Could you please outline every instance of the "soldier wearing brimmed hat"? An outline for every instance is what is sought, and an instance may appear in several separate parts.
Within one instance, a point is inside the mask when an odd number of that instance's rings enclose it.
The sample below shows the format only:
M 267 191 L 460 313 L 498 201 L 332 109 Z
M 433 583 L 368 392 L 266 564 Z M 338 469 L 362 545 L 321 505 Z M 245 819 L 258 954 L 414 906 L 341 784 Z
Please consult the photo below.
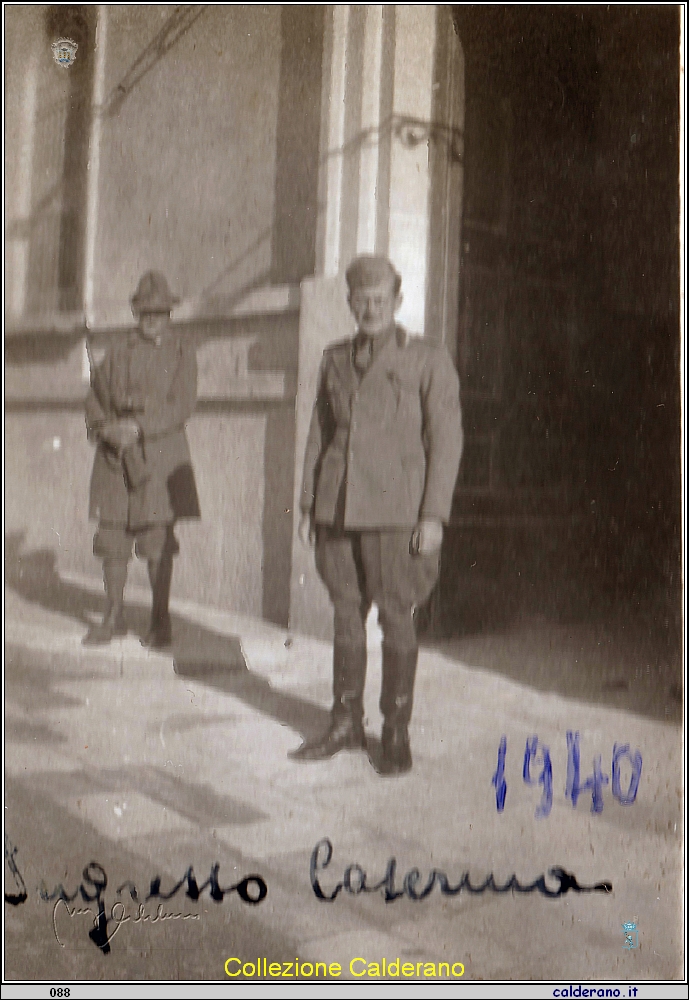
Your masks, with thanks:
M 401 278 L 387 257 L 367 255 L 357 257 L 346 271 L 350 307 L 358 326 L 356 336 L 326 349 L 319 376 L 317 396 L 306 446 L 301 504 L 300 537 L 305 544 L 316 544 L 316 566 L 334 604 L 334 699 L 329 729 L 321 739 L 301 747 L 294 756 L 309 760 L 328 758 L 343 749 L 364 749 L 363 698 L 366 667 L 366 617 L 372 602 L 376 602 L 383 633 L 383 670 L 380 708 L 383 716 L 381 774 L 400 774 L 413 766 L 408 734 L 418 654 L 413 611 L 428 598 L 438 575 L 443 525 L 448 520 L 463 445 L 457 372 L 446 349 L 410 336 L 394 320 L 401 301 Z
M 107 608 L 102 623 L 91 628 L 83 640 L 85 644 L 101 644 L 127 632 L 122 601 L 133 544 L 138 557 L 146 559 L 153 596 L 150 628 L 143 642 L 153 648 L 163 648 L 171 642 L 169 599 L 174 556 L 179 550 L 173 527 L 178 518 L 199 518 L 200 511 L 185 426 L 196 405 L 197 368 L 194 344 L 170 327 L 170 313 L 179 300 L 173 296 L 163 274 L 151 270 L 142 277 L 130 303 L 139 327 L 111 345 L 101 365 L 91 371 L 91 389 L 86 402 L 86 419 L 89 438 L 97 443 L 90 489 L 90 516 L 98 520 L 93 553 L 102 559 Z

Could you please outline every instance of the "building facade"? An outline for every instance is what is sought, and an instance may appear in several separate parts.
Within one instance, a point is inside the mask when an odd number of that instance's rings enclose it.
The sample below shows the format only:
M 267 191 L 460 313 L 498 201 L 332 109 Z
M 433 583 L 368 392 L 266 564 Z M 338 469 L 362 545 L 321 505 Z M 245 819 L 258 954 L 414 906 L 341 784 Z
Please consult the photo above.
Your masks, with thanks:
M 88 381 L 84 335 L 101 345 L 131 326 L 129 298 L 143 270 L 162 269 L 182 301 L 173 318 L 197 344 L 200 404 L 188 428 L 203 512 L 201 524 L 187 526 L 174 584 L 178 595 L 322 634 L 329 633 L 329 606 L 310 557 L 296 542 L 296 494 L 319 361 L 325 345 L 352 332 L 342 274 L 357 252 L 388 253 L 403 277 L 402 322 L 411 332 L 446 343 L 460 371 L 467 443 L 444 553 L 437 613 L 459 616 L 465 592 L 481 594 L 531 561 L 533 578 L 548 577 L 564 550 L 606 552 L 587 569 L 615 577 L 626 530 L 631 529 L 639 560 L 624 571 L 632 579 L 655 558 L 660 586 L 677 577 L 679 459 L 677 166 L 678 13 L 632 9 L 590 12 L 413 5 L 6 5 L 6 528 L 24 548 L 54 550 L 61 571 L 96 575 L 86 511 L 91 458 L 81 408 Z M 59 65 L 50 45 L 65 36 L 78 44 L 72 65 Z M 625 439 L 630 408 L 639 448 L 607 447 Z M 612 483 L 606 471 L 622 454 L 622 474 Z
M 182 302 L 172 319 L 197 341 L 200 401 L 189 430 L 203 507 L 203 523 L 189 527 L 176 581 L 180 595 L 306 628 L 327 631 L 327 604 L 312 566 L 294 549 L 294 497 L 320 353 L 326 344 L 352 330 L 343 295 L 342 273 L 355 252 L 388 252 L 404 276 L 404 321 L 412 331 L 452 342 L 457 308 L 459 228 L 449 223 L 461 203 L 462 52 L 449 8 L 430 6 L 98 6 L 7 8 L 7 428 L 8 478 L 18 487 L 9 498 L 8 525 L 30 548 L 59 542 L 58 563 L 67 572 L 94 572 L 85 506 L 91 456 L 79 410 L 87 382 L 83 340 L 86 330 L 97 345 L 132 325 L 128 299 L 144 269 L 163 269 Z M 55 61 L 50 44 L 62 36 L 78 43 L 72 66 Z

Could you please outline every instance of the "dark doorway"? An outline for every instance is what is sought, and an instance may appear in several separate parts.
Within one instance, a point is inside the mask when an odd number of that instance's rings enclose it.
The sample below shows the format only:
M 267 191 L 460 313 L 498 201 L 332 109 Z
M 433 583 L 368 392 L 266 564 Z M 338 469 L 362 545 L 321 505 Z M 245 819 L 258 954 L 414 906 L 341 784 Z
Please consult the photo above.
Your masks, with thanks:
M 443 554 L 443 571 L 435 616 L 439 632 L 456 635 L 486 631 L 535 613 L 561 621 L 619 620 L 621 627 L 641 627 L 679 655 L 681 548 L 679 325 L 679 15 L 677 7 L 462 6 L 453 9 L 465 56 L 466 117 L 464 151 L 465 182 L 458 351 L 466 441 L 453 515 Z

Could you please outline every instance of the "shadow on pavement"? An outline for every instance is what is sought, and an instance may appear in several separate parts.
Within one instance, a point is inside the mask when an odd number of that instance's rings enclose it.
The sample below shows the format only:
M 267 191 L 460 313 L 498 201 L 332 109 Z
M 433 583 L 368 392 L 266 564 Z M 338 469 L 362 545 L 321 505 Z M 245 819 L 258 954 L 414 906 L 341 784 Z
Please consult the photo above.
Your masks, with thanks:
M 176 674 L 190 677 L 216 690 L 236 696 L 246 704 L 294 730 L 305 740 L 310 740 L 324 731 L 329 721 L 329 712 L 313 703 L 293 695 L 275 690 L 267 679 L 250 672 L 246 664 L 239 637 L 219 633 L 173 612 L 172 616 L 173 636 L 172 654 Z M 62 579 L 58 573 L 55 550 L 43 549 L 26 552 L 21 550 L 22 538 L 21 534 L 12 534 L 6 537 L 5 554 L 6 584 L 24 600 L 53 612 L 73 618 L 87 628 L 95 616 L 102 613 L 104 599 L 88 589 Z M 148 609 L 127 603 L 125 610 L 130 631 L 141 637 L 146 633 L 148 626 Z
M 591 703 L 617 708 L 666 722 L 681 723 L 682 715 L 683 683 L 681 626 L 668 611 L 667 597 L 651 595 L 643 602 L 592 593 L 590 589 L 580 595 L 573 584 L 570 593 L 559 583 L 555 595 L 524 586 L 521 591 L 507 580 L 497 579 L 490 585 L 458 588 L 450 614 L 446 611 L 426 626 L 423 644 L 462 664 L 498 674 L 536 690 Z
M 273 889 L 279 877 L 265 862 L 255 861 L 214 836 L 214 831 L 204 826 L 183 837 L 162 830 L 128 839 L 106 834 L 76 810 L 73 802 L 64 799 L 74 794 L 64 775 L 54 788 L 52 772 L 28 782 L 8 775 L 5 788 L 5 815 L 10 837 L 6 842 L 28 891 L 24 904 L 6 907 L 5 959 L 4 976 L 10 980 L 88 981 L 92 980 L 171 981 L 225 980 L 224 961 L 229 954 L 228 937 L 237 955 L 268 954 L 277 961 L 293 960 L 299 946 L 284 920 L 280 925 L 269 906 L 246 906 L 235 893 L 212 901 L 207 886 L 197 902 L 181 891 L 162 909 L 199 915 L 192 920 L 169 920 L 136 924 L 131 918 L 112 939 L 110 954 L 104 954 L 88 936 L 93 922 L 86 913 L 71 920 L 63 907 L 59 916 L 60 948 L 52 925 L 53 902 L 45 902 L 35 889 L 41 885 L 50 894 L 62 883 L 69 894 L 84 882 L 83 870 L 89 862 L 100 864 L 108 879 L 104 897 L 109 932 L 115 927 L 111 917 L 114 901 L 124 898 L 129 916 L 134 917 L 137 908 L 125 895 L 117 897 L 116 887 L 125 883 L 137 886 L 142 899 L 155 876 L 161 879 L 163 891 L 169 891 L 192 865 L 201 888 L 214 864 L 219 864 L 218 879 L 222 887 L 235 882 L 236 876 L 258 871 Z M 120 787 L 120 776 L 100 773 L 95 791 Z M 6 863 L 6 891 L 14 892 L 16 886 Z M 85 794 L 94 794 L 94 784 L 86 782 Z M 84 776 L 80 771 L 73 776 L 76 788 Z M 146 907 L 151 916 L 156 912 L 155 900 Z M 78 898 L 76 906 L 94 906 Z M 205 818 L 216 823 L 215 813 Z M 251 821 L 248 813 L 240 822 Z

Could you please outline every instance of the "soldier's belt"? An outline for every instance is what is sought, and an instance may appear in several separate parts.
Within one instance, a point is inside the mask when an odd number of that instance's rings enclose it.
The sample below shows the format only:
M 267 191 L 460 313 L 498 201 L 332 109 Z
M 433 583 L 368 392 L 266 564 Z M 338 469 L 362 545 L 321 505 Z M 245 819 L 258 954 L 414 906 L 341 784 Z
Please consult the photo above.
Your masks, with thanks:
M 142 432 L 142 438 L 150 442 L 174 435 L 184 431 L 186 425 L 182 424 L 163 431 L 152 433 L 148 433 L 146 434 Z

